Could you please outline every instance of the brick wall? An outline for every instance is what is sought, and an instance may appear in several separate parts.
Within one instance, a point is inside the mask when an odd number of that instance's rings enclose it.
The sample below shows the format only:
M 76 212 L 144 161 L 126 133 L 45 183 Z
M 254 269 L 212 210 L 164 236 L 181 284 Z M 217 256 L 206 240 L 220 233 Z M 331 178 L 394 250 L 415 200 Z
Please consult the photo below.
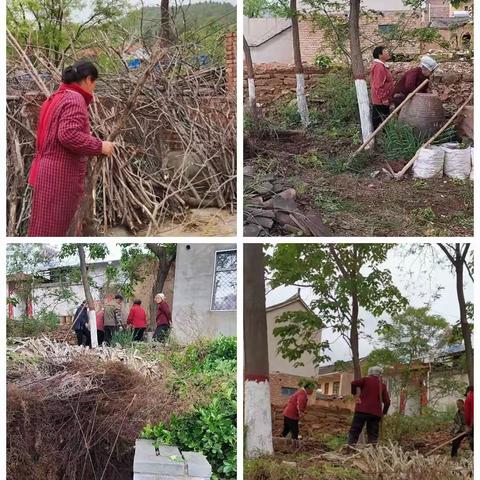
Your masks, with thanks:
M 278 373 L 270 374 L 270 381 L 271 403 L 278 406 L 283 407 L 286 403 L 289 397 L 288 395 L 286 396 L 282 395 L 281 391 L 282 387 L 285 387 L 297 389 L 299 381 L 304 377 L 292 375 Z
M 379 31 L 380 26 L 393 25 L 405 21 L 401 19 L 402 12 L 383 12 L 382 15 L 376 15 L 362 16 L 360 21 L 361 43 L 365 59 L 370 60 L 372 51 L 375 45 L 386 43 Z M 315 58 L 318 53 L 330 56 L 336 56 L 332 48 L 332 41 L 325 38 L 325 33 L 313 23 L 309 21 L 299 21 L 299 27 L 300 43 L 302 55 L 302 60 L 306 63 L 313 64 Z M 404 41 L 401 46 L 396 52 L 405 55 L 415 55 L 421 53 L 421 47 L 417 41 L 408 42 Z M 408 28 L 413 28 L 422 26 L 422 20 L 420 14 L 409 19 Z M 349 51 L 349 45 L 347 41 L 344 46 Z
M 436 71 L 432 91 L 438 94 L 443 101 L 458 106 L 464 101 L 473 90 L 473 65 L 466 62 L 442 62 Z M 263 64 L 255 66 L 255 78 L 257 102 L 266 108 L 280 98 L 294 94 L 296 84 L 294 66 L 279 64 Z M 313 66 L 305 65 L 305 82 L 307 90 L 315 85 L 319 78 L 328 71 Z M 396 79 L 400 78 L 401 74 L 407 70 L 416 66 L 418 62 L 398 62 L 390 65 L 390 70 Z M 249 97 L 245 73 L 244 80 L 244 98 Z M 369 65 L 366 65 L 367 83 L 369 72 Z
M 227 34 L 225 43 L 226 57 L 225 65 L 226 67 L 226 74 L 227 92 L 235 97 L 236 93 L 236 32 L 231 32 Z

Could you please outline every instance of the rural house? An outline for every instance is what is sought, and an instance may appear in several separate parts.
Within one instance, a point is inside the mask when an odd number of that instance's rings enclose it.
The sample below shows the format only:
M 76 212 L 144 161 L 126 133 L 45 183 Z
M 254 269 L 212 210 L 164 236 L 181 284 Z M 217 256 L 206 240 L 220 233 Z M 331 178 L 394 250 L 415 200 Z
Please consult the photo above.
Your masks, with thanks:
M 301 358 L 303 366 L 295 367 L 292 362 L 284 358 L 277 352 L 278 346 L 278 339 L 274 336 L 273 331 L 276 326 L 276 321 L 283 313 L 301 311 L 311 311 L 309 307 L 301 297 L 299 290 L 296 294 L 281 302 L 270 306 L 266 308 L 267 329 L 268 339 L 268 352 L 270 376 L 270 384 L 271 400 L 274 405 L 284 405 L 289 396 L 295 392 L 298 388 L 298 383 L 300 379 L 305 377 L 312 378 L 316 377 L 317 371 L 311 354 L 303 354 Z M 318 331 L 317 339 L 320 343 L 322 331 Z
M 388 2 L 381 0 L 365 0 L 362 4 L 363 8 L 371 13 L 367 16 L 362 16 L 360 28 L 362 36 L 362 46 L 365 53 L 365 60 L 370 60 L 372 45 L 385 43 L 389 35 L 402 22 L 408 22 L 408 28 L 432 27 L 437 29 L 443 39 L 453 49 L 460 50 L 471 47 L 473 38 L 472 2 L 467 1 L 459 8 L 453 8 L 448 0 L 428 0 L 420 13 L 413 13 L 410 6 L 405 6 L 402 0 L 392 0 Z M 244 33 L 251 50 L 253 64 L 266 64 L 270 63 L 293 64 L 292 29 L 290 20 L 267 15 L 260 18 L 252 18 L 244 17 Z M 299 25 L 300 45 L 303 63 L 313 65 L 318 54 L 336 57 L 331 43 L 321 29 L 310 20 L 300 19 Z M 402 42 L 401 54 L 408 56 L 421 54 L 433 49 L 438 50 L 438 45 L 411 41 Z M 346 22 L 348 18 L 347 10 L 343 12 L 333 11 L 333 15 L 344 17 Z M 299 2 L 298 10 L 307 12 L 311 8 Z
M 236 244 L 178 244 L 176 260 L 171 268 L 163 289 L 167 302 L 172 308 L 173 331 L 180 342 L 188 342 L 200 336 L 211 337 L 222 335 L 236 335 Z M 32 279 L 28 274 L 14 275 L 7 278 L 8 295 L 12 300 L 8 306 L 8 319 L 14 320 L 24 316 L 34 316 L 44 310 L 52 310 L 59 316 L 61 324 L 72 324 L 73 316 L 78 305 L 84 298 L 83 286 L 80 280 L 65 281 L 65 271 L 79 266 L 63 264 L 44 270 L 32 284 Z M 98 306 L 103 299 L 113 296 L 116 292 L 116 287 L 107 283 L 107 268 L 119 268 L 120 264 L 119 260 L 97 262 L 89 262 L 88 269 L 89 275 L 93 282 L 92 294 Z M 141 300 L 144 307 L 149 313 L 148 305 L 152 298 L 152 288 L 154 284 L 155 266 L 145 266 L 146 273 L 144 280 L 136 285 L 133 297 Z M 124 303 L 123 316 L 127 317 L 133 298 Z

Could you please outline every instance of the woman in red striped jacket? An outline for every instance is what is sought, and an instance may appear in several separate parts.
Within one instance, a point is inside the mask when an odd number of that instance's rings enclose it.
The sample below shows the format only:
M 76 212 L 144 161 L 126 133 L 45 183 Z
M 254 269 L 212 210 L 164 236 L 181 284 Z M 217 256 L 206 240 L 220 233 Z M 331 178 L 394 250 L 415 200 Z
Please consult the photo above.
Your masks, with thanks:
M 114 150 L 114 143 L 101 140 L 91 135 L 88 112 L 88 106 L 92 100 L 98 76 L 97 68 L 90 61 L 80 61 L 65 69 L 62 76 L 62 83 L 56 92 L 44 102 L 41 109 L 37 132 L 36 152 L 29 175 L 28 183 L 33 187 L 33 201 L 28 236 L 65 236 L 76 211 L 79 207 L 84 193 L 84 182 L 87 171 L 88 158 L 101 154 L 111 156 Z

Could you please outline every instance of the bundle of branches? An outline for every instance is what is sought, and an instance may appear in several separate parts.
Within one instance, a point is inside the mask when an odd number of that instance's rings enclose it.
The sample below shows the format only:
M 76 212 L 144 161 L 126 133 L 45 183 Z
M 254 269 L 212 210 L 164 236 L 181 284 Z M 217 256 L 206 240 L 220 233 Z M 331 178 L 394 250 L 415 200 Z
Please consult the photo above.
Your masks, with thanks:
M 158 378 L 162 376 L 158 363 L 144 359 L 134 351 L 119 348 L 103 346 L 95 349 L 91 349 L 79 346 L 75 346 L 65 343 L 52 341 L 44 336 L 42 338 L 26 339 L 17 339 L 9 344 L 7 348 L 7 355 L 15 358 L 18 368 L 9 368 L 9 375 L 17 377 L 16 370 L 18 370 L 18 376 L 23 376 L 22 372 L 25 366 L 34 364 L 37 368 L 43 368 L 38 373 L 38 378 L 43 378 L 44 374 L 58 371 L 66 363 L 81 359 L 88 361 L 92 359 L 100 360 L 104 362 L 121 362 L 133 370 L 146 377 Z
M 101 73 L 96 101 L 91 108 L 91 120 L 93 133 L 103 139 L 114 138 L 117 146 L 115 154 L 112 158 L 102 158 L 90 164 L 95 178 L 93 207 L 87 220 L 95 220 L 95 228 L 82 234 L 94 234 L 116 225 L 124 225 L 134 233 L 147 228 L 150 234 L 168 218 L 182 218 L 189 207 L 216 206 L 233 210 L 235 205 L 235 145 L 236 141 L 234 96 L 225 92 L 222 70 L 217 70 L 213 78 L 211 69 L 204 75 L 188 64 L 189 48 L 184 45 L 175 45 L 163 50 L 161 55 L 153 53 L 147 66 L 135 72 L 127 68 L 110 75 Z M 25 235 L 31 207 L 31 192 L 25 183 L 34 152 L 36 121 L 41 103 L 57 86 L 61 76 L 60 69 L 52 65 L 43 51 L 25 51 L 9 33 L 8 40 L 15 50 L 8 60 L 7 85 L 7 110 L 8 232 L 10 236 Z M 112 49 L 99 42 L 98 47 L 112 55 Z
M 428 477 L 433 480 L 452 480 L 469 478 L 473 470 L 473 456 L 459 459 L 454 462 L 446 455 L 425 456 L 416 451 L 406 451 L 396 444 L 391 443 L 383 445 L 370 445 L 366 447 L 357 449 L 356 453 L 345 456 L 338 453 L 327 453 L 318 457 L 334 463 L 351 465 L 374 479 L 391 480 L 415 480 Z
M 162 381 L 147 378 L 118 361 L 103 361 L 94 357 L 79 356 L 63 363 L 50 363 L 46 357 L 35 360 L 36 368 L 25 369 L 13 379 L 10 375 L 7 390 L 7 420 L 8 442 L 7 448 L 8 478 L 15 480 L 31 479 L 66 480 L 131 480 L 135 440 L 146 424 L 167 421 L 173 411 L 181 410 L 177 397 L 170 393 Z

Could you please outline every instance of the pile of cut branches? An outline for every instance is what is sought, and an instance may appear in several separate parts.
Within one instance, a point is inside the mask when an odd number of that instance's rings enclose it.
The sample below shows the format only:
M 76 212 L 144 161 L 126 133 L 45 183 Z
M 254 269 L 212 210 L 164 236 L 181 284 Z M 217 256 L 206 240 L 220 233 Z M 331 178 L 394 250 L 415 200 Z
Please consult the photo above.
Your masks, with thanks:
M 91 210 L 84 223 L 90 224 L 90 229 L 84 228 L 82 235 L 104 233 L 109 227 L 123 225 L 134 233 L 143 230 L 154 231 L 167 219 L 183 219 L 188 208 L 212 206 L 233 210 L 235 206 L 235 149 L 236 137 L 234 96 L 225 92 L 224 69 L 211 69 L 205 72 L 189 65 L 189 49 L 184 45 L 174 45 L 163 49 L 160 55 L 153 52 L 145 67 L 132 71 L 126 67 L 113 74 L 100 74 L 95 103 L 90 107 L 92 132 L 101 139 L 115 138 L 116 152 L 112 158 L 102 157 L 90 163 L 95 178 Z M 36 124 L 41 103 L 57 88 L 61 77 L 61 67 L 54 66 L 45 52 L 31 48 L 23 49 L 9 32 L 8 40 L 12 50 L 8 57 L 7 74 L 7 194 L 8 208 L 7 223 L 9 236 L 25 235 L 31 210 L 31 191 L 27 184 L 27 178 L 34 152 Z M 117 53 L 100 42 L 97 46 L 113 56 Z M 70 63 L 75 59 L 65 59 L 64 65 Z

